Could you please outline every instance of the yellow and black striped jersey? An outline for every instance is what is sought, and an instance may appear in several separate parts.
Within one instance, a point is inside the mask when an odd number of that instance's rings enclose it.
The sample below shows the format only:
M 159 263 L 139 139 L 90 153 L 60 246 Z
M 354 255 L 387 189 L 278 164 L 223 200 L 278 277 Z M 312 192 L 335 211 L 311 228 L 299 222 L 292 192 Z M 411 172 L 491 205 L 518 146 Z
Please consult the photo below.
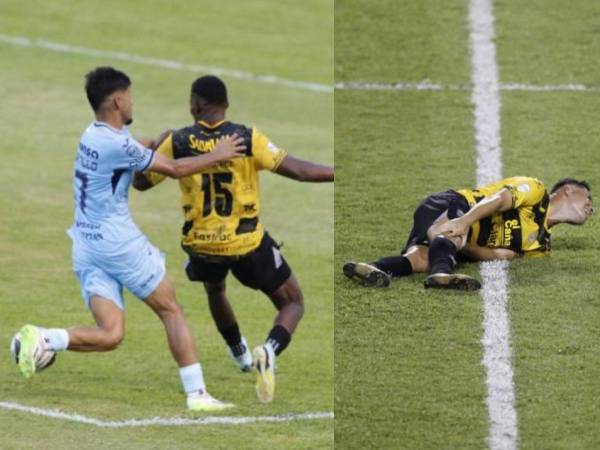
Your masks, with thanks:
M 462 189 L 457 192 L 467 199 L 470 206 L 475 205 L 485 197 L 489 197 L 504 188 L 508 189 L 512 196 L 512 208 L 508 211 L 496 213 L 473 224 L 470 230 L 468 240 L 470 244 L 488 247 L 509 249 L 526 256 L 538 256 L 547 254 L 551 249 L 551 237 L 547 222 L 549 203 L 549 196 L 543 183 L 535 178 L 525 177 L 512 177 L 475 189 Z
M 211 125 L 201 121 L 191 126 L 172 132 L 156 151 L 174 159 L 202 154 L 212 151 L 220 137 L 235 134 L 244 138 L 244 143 L 247 149 L 244 156 L 220 163 L 200 173 L 180 179 L 181 200 L 185 221 L 182 231 L 182 245 L 187 250 L 199 254 L 230 256 L 241 256 L 257 248 L 265 232 L 259 220 L 260 205 L 259 194 L 259 170 L 275 171 L 286 156 L 286 152 L 276 146 L 264 135 L 256 129 L 226 121 L 221 121 Z M 164 180 L 165 176 L 154 172 L 147 172 L 146 176 L 151 184 L 155 185 Z

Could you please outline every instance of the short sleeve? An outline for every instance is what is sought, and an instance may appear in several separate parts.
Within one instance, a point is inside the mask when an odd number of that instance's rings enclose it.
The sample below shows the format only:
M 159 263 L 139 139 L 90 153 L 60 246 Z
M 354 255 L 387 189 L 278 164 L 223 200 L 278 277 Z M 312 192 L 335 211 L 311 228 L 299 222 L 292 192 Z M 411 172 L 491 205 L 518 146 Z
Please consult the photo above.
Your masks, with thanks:
M 252 152 L 257 170 L 263 170 L 275 171 L 279 166 L 287 154 L 287 152 L 273 144 L 268 138 L 255 128 L 252 128 Z
M 124 141 L 120 148 L 113 152 L 113 156 L 115 159 L 115 166 L 136 171 L 142 171 L 148 168 L 152 161 L 154 153 L 152 150 L 148 149 L 131 137 L 127 137 Z
M 540 202 L 543 198 L 546 192 L 544 184 L 540 181 L 534 178 L 524 177 L 518 177 L 510 180 L 512 181 L 504 186 L 511 192 L 512 198 L 512 206 L 513 208 L 533 206 Z
M 156 151 L 156 152 L 165 156 L 173 160 L 173 135 L 172 133 L 164 140 Z M 149 171 L 145 173 L 146 178 L 151 185 L 156 185 L 162 182 L 166 177 L 166 175 L 157 172 Z

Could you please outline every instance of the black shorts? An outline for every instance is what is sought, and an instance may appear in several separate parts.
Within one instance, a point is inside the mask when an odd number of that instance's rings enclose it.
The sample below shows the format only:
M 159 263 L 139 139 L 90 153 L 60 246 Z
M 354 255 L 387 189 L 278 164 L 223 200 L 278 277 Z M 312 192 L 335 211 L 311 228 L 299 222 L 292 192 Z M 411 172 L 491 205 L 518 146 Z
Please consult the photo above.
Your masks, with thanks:
M 449 219 L 453 219 L 464 215 L 470 208 L 466 198 L 454 191 L 450 190 L 429 196 L 422 201 L 414 212 L 413 226 L 406 244 L 402 253 L 406 252 L 411 246 L 418 245 L 422 245 L 429 246 L 429 240 L 427 232 L 434 222 L 446 211 Z
M 230 270 L 237 279 L 244 285 L 253 289 L 259 289 L 269 296 L 278 289 L 291 275 L 291 269 L 280 252 L 278 244 L 265 232 L 259 246 L 253 251 L 246 255 L 239 257 L 212 257 L 208 255 L 191 255 L 185 268 L 189 281 L 207 282 L 216 284 L 224 280 Z

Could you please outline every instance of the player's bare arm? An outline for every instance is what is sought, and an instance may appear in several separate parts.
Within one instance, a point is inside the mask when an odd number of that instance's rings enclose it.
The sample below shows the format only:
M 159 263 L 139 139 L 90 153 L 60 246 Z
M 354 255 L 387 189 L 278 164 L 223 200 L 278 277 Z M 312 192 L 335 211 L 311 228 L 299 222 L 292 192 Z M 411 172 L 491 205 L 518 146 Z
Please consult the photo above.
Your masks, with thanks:
M 149 167 L 149 170 L 163 174 L 176 179 L 194 174 L 211 167 L 220 162 L 243 156 L 246 149 L 242 138 L 234 134 L 231 136 L 226 136 L 219 140 L 212 152 L 192 157 L 186 157 L 178 159 L 172 159 L 158 153 L 155 154 L 152 162 Z
M 174 131 L 170 129 L 163 132 L 155 139 L 137 139 L 141 144 L 151 149 L 156 151 L 160 146 Z M 150 189 L 155 186 L 148 178 L 144 172 L 135 172 L 133 180 L 132 185 L 136 190 L 143 191 Z
M 476 222 L 484 218 L 488 217 L 497 212 L 503 212 L 509 210 L 512 206 L 512 196 L 509 190 L 505 188 L 493 195 L 485 198 L 472 208 L 463 216 L 449 221 L 439 228 L 439 233 L 451 237 L 466 236 L 470 227 Z
M 515 251 L 509 249 L 484 247 L 468 243 L 461 249 L 461 253 L 477 261 L 507 260 L 511 260 L 519 256 Z
M 276 171 L 278 174 L 298 181 L 307 182 L 330 182 L 334 181 L 334 167 L 323 165 L 299 159 L 290 155 L 287 155 L 280 164 Z

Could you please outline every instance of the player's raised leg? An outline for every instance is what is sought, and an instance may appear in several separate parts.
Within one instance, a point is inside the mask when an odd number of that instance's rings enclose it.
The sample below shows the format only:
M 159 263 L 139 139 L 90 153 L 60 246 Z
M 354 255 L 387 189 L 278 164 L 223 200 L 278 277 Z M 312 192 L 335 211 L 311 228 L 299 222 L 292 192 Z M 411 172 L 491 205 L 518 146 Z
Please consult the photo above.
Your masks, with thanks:
M 181 380 L 187 396 L 187 404 L 189 409 L 196 411 L 214 411 L 221 410 L 234 406 L 215 399 L 207 392 L 203 376 L 202 368 L 198 360 L 193 336 L 183 314 L 181 307 L 176 300 L 175 290 L 169 279 L 165 276 L 154 291 L 145 299 L 146 304 L 156 313 L 164 325 L 171 353 L 179 366 Z
M 31 377 L 36 371 L 36 361 L 44 351 L 58 352 L 66 350 L 77 351 L 107 351 L 114 350 L 122 341 L 124 334 L 124 316 L 122 310 L 111 300 L 93 294 L 89 300 L 89 306 L 96 322 L 96 327 L 76 326 L 68 329 L 56 328 L 44 328 L 26 324 L 20 331 L 20 348 L 18 353 L 19 365 L 21 371 L 26 378 Z
M 218 282 L 205 282 L 204 285 L 208 298 L 210 311 L 216 326 L 219 332 L 222 336 L 228 347 L 228 352 L 231 358 L 242 372 L 248 372 L 252 370 L 253 362 L 251 354 L 246 340 L 242 335 L 235 315 L 226 295 L 226 288 L 225 279 Z

